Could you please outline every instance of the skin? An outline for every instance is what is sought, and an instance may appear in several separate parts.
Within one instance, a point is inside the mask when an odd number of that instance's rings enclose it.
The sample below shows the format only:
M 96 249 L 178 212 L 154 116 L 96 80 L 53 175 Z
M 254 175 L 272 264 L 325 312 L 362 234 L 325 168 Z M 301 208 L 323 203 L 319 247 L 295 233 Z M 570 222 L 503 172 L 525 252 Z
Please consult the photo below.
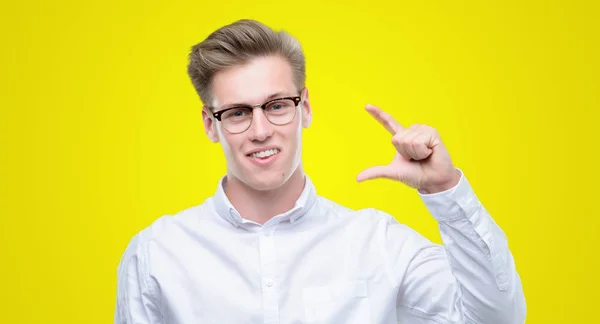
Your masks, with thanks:
M 277 56 L 268 56 L 254 59 L 243 65 L 238 65 L 219 72 L 214 76 L 212 87 L 215 111 L 221 110 L 232 104 L 262 104 L 273 96 L 281 97 L 301 94 L 302 100 L 299 104 L 294 119 L 286 125 L 272 125 L 259 107 L 254 109 L 252 124 L 248 130 L 239 134 L 232 134 L 223 129 L 221 123 L 216 121 L 207 107 L 203 107 L 203 121 L 205 131 L 210 141 L 221 144 L 227 163 L 227 182 L 224 190 L 230 201 L 244 218 L 263 224 L 273 217 L 292 208 L 304 188 L 305 180 L 301 159 L 302 141 L 302 129 L 310 126 L 312 114 L 307 88 L 299 89 L 294 85 L 291 66 L 285 59 Z M 367 105 L 366 110 L 390 132 L 396 155 L 388 165 L 370 167 L 361 172 L 356 178 L 358 182 L 379 178 L 396 180 L 428 194 L 450 189 L 458 183 L 461 174 L 454 168 L 449 155 L 436 130 L 427 125 L 413 125 L 405 129 L 387 113 L 372 105 Z M 273 164 L 266 166 L 259 166 L 252 163 L 246 155 L 252 150 L 264 148 L 274 146 L 281 150 Z
M 297 108 L 296 115 L 292 121 L 285 125 L 272 125 L 259 107 L 254 109 L 252 124 L 248 130 L 239 134 L 228 133 L 212 115 L 206 106 L 203 110 L 203 118 L 206 135 L 213 141 L 221 143 L 227 164 L 227 183 L 225 191 L 230 201 L 244 218 L 263 224 L 271 218 L 292 208 L 303 190 L 305 181 L 301 160 L 302 138 L 302 129 L 310 126 L 312 113 L 307 89 L 297 89 L 294 83 L 291 66 L 285 59 L 275 56 L 254 59 L 246 64 L 233 67 L 218 73 L 214 76 L 212 87 L 214 100 L 213 105 L 217 111 L 231 104 L 240 103 L 253 105 L 265 103 L 273 94 L 279 97 L 301 95 L 302 99 Z M 281 150 L 274 164 L 264 167 L 253 164 L 246 155 L 249 151 L 276 145 Z
M 384 178 L 398 181 L 418 190 L 424 194 L 431 194 L 447 190 L 457 185 L 460 179 L 460 173 L 454 166 L 448 151 L 442 141 L 438 132 L 431 126 L 415 124 L 405 128 L 390 115 L 379 108 L 369 104 L 366 109 L 392 136 L 392 143 L 396 150 L 394 158 L 388 165 L 371 167 L 359 173 L 356 179 L 360 182 L 371 179 Z

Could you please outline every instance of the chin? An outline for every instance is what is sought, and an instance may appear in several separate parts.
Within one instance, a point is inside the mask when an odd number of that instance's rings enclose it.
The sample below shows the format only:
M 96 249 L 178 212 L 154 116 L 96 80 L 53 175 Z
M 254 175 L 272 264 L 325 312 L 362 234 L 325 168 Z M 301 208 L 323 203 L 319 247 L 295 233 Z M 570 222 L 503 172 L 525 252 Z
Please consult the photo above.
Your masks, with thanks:
M 264 191 L 269 190 L 273 190 L 278 188 L 282 186 L 285 182 L 286 178 L 282 176 L 282 172 L 278 170 L 271 170 L 273 171 L 263 172 L 259 174 L 252 174 L 246 177 L 246 181 L 244 181 L 248 186 L 256 190 Z

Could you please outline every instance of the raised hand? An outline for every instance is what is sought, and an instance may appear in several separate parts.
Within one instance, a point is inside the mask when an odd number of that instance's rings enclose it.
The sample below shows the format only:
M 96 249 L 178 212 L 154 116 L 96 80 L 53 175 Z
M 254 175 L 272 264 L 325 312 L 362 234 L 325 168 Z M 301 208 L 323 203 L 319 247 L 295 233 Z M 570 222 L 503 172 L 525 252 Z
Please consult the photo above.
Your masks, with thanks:
M 399 181 L 424 193 L 433 193 L 443 191 L 454 187 L 460 179 L 460 172 L 453 166 L 450 156 L 437 131 L 431 126 L 416 124 L 404 129 L 392 116 L 375 106 L 367 105 L 366 110 L 392 134 L 392 143 L 396 149 L 396 153 L 392 161 L 387 165 L 370 167 L 359 173 L 356 179 L 359 182 L 372 179 L 383 178 Z

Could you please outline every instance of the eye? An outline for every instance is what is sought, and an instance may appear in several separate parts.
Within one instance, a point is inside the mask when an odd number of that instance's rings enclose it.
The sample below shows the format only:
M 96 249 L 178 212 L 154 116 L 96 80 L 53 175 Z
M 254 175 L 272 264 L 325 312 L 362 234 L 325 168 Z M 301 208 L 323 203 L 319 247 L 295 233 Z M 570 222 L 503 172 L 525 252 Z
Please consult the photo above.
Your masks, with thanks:
M 222 119 L 229 120 L 237 120 L 244 119 L 250 115 L 250 113 L 247 109 L 243 108 L 236 108 L 225 111 L 222 116 Z
M 278 100 L 270 103 L 267 107 L 267 110 L 271 112 L 277 112 L 288 109 L 289 108 L 294 106 L 293 101 L 285 99 L 281 99 L 283 100 Z

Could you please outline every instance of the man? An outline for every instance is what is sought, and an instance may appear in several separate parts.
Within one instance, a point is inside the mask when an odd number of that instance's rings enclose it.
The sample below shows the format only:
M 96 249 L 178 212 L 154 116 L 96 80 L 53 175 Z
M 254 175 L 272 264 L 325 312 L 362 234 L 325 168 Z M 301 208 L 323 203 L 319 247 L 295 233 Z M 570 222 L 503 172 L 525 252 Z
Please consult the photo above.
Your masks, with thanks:
M 203 122 L 208 139 L 221 144 L 227 161 L 227 173 L 218 184 L 215 195 L 200 205 L 171 216 L 162 217 L 134 237 L 127 248 L 119 265 L 115 323 L 343 323 L 524 323 L 526 308 L 522 287 L 505 236 L 479 201 L 461 170 L 453 166 L 450 156 L 436 131 L 429 126 L 417 125 L 405 128 L 376 106 L 367 105 L 366 110 L 389 131 L 397 153 L 390 165 L 366 169 L 357 176 L 358 181 L 383 177 L 399 181 L 416 189 L 429 210 L 439 223 L 443 246 L 434 244 L 389 215 L 374 209 L 354 211 L 317 195 L 310 179 L 303 171 L 301 160 L 301 133 L 311 122 L 311 107 L 305 82 L 305 60 L 299 43 L 287 33 L 274 31 L 257 21 L 243 20 L 219 29 L 192 49 L 188 71 L 193 84 L 203 103 Z

